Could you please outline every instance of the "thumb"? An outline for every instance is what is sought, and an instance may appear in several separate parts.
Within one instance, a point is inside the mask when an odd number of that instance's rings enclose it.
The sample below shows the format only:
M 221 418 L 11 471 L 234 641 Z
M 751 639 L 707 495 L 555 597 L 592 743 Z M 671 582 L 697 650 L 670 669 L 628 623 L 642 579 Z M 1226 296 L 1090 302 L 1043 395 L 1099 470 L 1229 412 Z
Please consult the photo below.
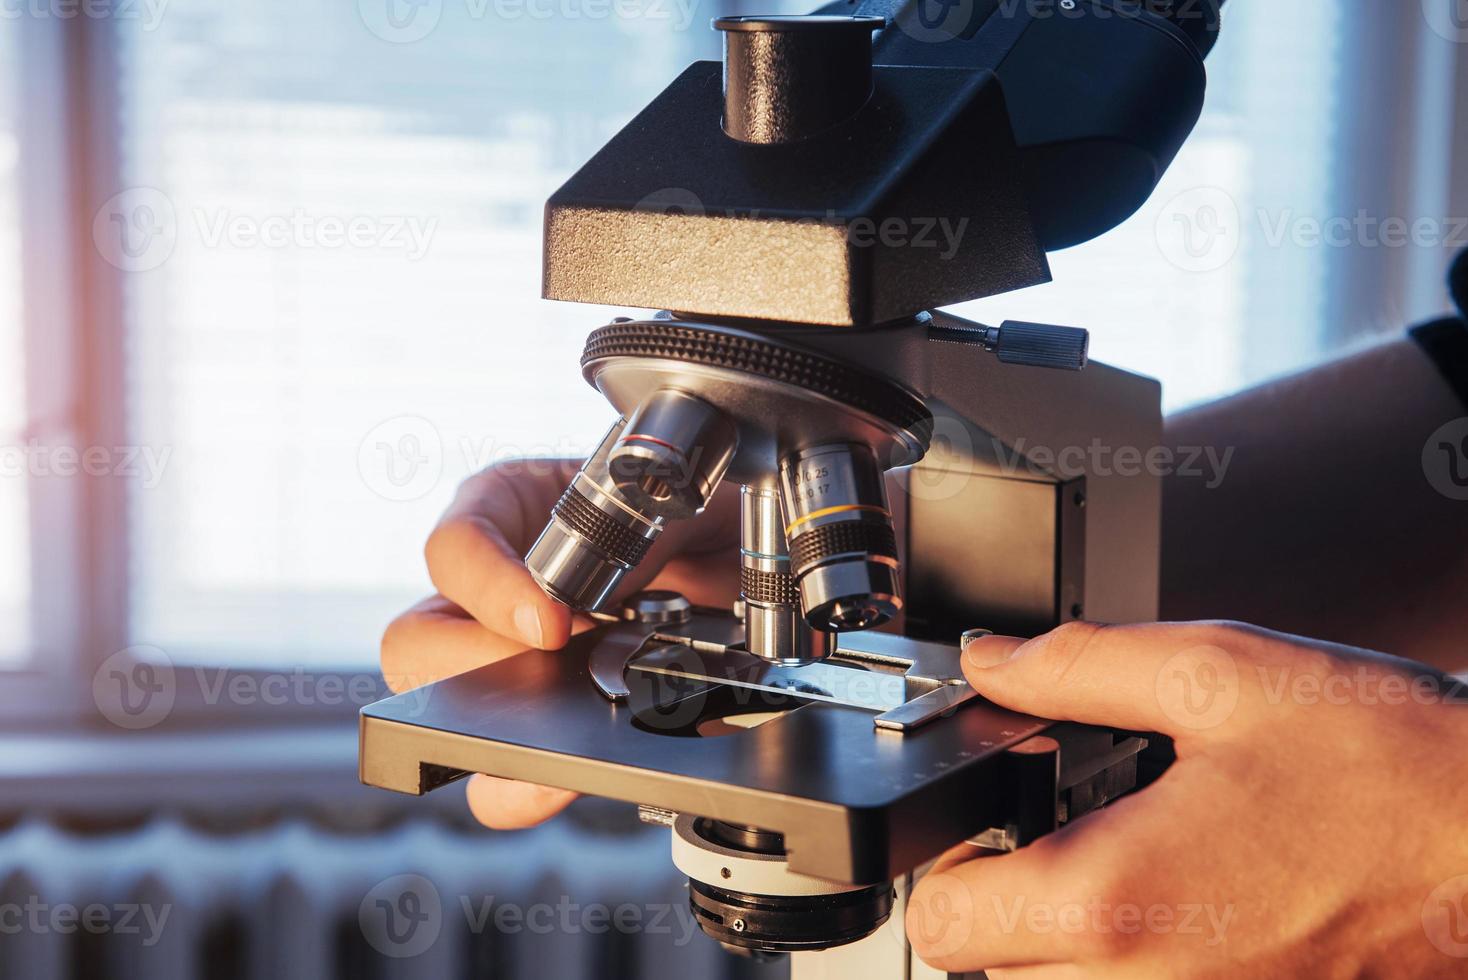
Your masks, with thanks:
M 1007 708 L 1047 718 L 1131 730 L 1160 732 L 1181 739 L 1224 726 L 1235 719 L 1241 696 L 1240 643 L 1246 637 L 1213 624 L 1153 624 L 1114 626 L 1086 623 L 1070 623 L 1029 641 L 1006 637 L 983 637 L 968 644 L 962 659 L 966 679 L 983 696 Z

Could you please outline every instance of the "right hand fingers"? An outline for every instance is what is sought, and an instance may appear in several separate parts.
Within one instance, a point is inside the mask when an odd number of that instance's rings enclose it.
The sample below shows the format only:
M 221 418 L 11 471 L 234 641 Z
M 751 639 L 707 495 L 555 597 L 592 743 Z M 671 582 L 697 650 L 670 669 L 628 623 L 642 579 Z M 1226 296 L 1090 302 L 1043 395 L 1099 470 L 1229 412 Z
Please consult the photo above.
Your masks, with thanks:
M 442 594 L 421 602 L 391 624 L 382 642 L 383 672 L 391 688 L 404 691 L 523 651 L 526 646 L 558 650 L 572 634 L 595 625 L 546 596 L 526 571 L 521 557 L 542 529 L 556 500 L 579 467 L 579 462 L 534 460 L 493 467 L 465 482 L 425 548 L 431 579 Z M 627 592 L 652 585 L 677 589 L 699 604 L 728 605 L 737 589 L 737 562 L 733 559 L 735 495 L 726 489 L 702 519 L 673 526 L 658 549 L 667 565 L 651 559 L 630 575 L 620 591 Z M 468 802 L 477 820 L 498 830 L 530 827 L 557 814 L 577 796 L 573 792 L 476 774 L 467 785 Z
M 383 676 L 394 692 L 406 691 L 523 652 L 523 642 L 496 634 L 484 628 L 463 610 L 439 595 L 421 601 L 392 622 L 383 636 L 381 655 Z M 466 796 L 472 813 L 483 825 L 500 830 L 523 829 L 534 826 L 558 814 L 578 796 L 574 792 L 475 773 L 466 784 Z M 578 632 L 595 625 L 583 619 L 572 626 Z
M 466 785 L 466 796 L 472 815 L 484 826 L 498 830 L 518 830 L 533 827 L 559 814 L 577 798 L 578 794 L 572 791 L 481 774 L 473 774 Z
M 525 569 L 522 556 L 542 529 L 555 501 L 578 467 L 573 461 L 524 461 L 490 468 L 466 480 L 426 544 L 425 552 L 430 577 L 438 591 L 499 637 L 510 638 L 534 648 L 557 649 L 570 638 L 571 611 L 545 594 Z
M 425 548 L 431 578 L 437 590 L 492 632 L 537 649 L 560 649 L 571 635 L 572 613 L 541 591 L 523 565 L 523 556 L 545 526 L 553 506 L 581 464 L 570 460 L 521 460 L 488 469 L 465 481 Z M 694 520 L 671 523 L 643 563 L 627 575 L 617 592 L 622 596 L 646 587 L 665 570 L 682 570 L 678 587 L 694 603 L 726 605 L 734 598 L 733 584 L 737 579 L 737 487 L 722 487 L 705 514 Z M 689 565 L 697 565 L 696 574 L 687 574 Z

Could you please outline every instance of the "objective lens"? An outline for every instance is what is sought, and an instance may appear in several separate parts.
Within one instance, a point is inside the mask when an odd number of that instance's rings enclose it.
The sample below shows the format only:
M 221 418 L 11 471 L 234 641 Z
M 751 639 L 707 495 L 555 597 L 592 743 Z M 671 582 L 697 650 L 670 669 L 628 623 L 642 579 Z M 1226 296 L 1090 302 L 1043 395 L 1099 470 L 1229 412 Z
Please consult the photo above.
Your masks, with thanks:
M 702 512 L 722 479 L 738 447 L 738 429 L 723 414 L 704 401 L 676 389 L 662 389 L 649 396 L 632 415 L 609 457 L 609 472 L 619 492 L 642 513 L 670 520 L 691 518 Z
M 797 666 L 825 659 L 835 650 L 831 634 L 811 629 L 800 610 L 800 594 L 790 569 L 779 496 L 776 491 L 744 486 L 741 490 L 741 597 L 745 606 L 746 648 L 757 656 L 787 666 Z
M 800 590 L 801 606 L 807 622 L 815 629 L 838 632 L 868 629 L 885 623 L 901 609 L 896 540 L 881 470 L 872 451 L 864 445 L 843 444 L 814 447 L 789 456 L 781 464 L 781 489 L 792 570 Z
M 642 513 L 618 493 L 607 472 L 607 459 L 625 428 L 626 420 L 619 419 L 571 482 L 553 510 L 551 520 L 526 556 L 525 563 L 535 581 L 551 596 L 575 609 L 592 610 L 602 605 L 626 573 L 638 565 L 664 527 L 660 518 Z

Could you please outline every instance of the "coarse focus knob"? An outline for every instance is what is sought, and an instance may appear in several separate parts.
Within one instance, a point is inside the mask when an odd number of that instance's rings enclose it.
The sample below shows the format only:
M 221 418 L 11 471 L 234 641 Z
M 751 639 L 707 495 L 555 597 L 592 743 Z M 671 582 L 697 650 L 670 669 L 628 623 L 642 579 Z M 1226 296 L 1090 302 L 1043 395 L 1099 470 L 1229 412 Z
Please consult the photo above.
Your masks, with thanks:
M 771 144 L 792 142 L 814 135 L 854 115 L 865 104 L 872 90 L 872 33 L 885 25 L 883 17 L 770 15 L 716 18 L 713 26 L 725 35 L 723 130 L 733 138 L 748 143 Z

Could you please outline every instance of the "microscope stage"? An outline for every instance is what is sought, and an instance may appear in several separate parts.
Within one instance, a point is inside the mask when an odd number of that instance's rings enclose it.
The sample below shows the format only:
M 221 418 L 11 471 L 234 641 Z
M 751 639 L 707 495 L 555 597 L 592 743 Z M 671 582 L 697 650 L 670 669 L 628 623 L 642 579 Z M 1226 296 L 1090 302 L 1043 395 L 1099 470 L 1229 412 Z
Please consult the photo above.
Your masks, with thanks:
M 912 676 L 918 671 L 958 678 L 958 649 L 878 633 L 843 636 L 840 661 L 784 669 L 697 638 L 688 645 L 653 642 L 626 669 L 627 700 L 614 704 L 597 691 L 587 661 L 608 626 L 577 636 L 563 651 L 529 651 L 364 708 L 361 713 L 361 777 L 368 784 L 417 795 L 476 771 L 782 832 L 791 870 L 856 885 L 891 880 L 977 832 L 1006 825 L 1005 751 L 1053 725 L 973 698 L 914 731 L 885 730 L 874 725 L 875 716 L 935 687 Z M 700 614 L 689 627 L 703 626 L 704 635 L 738 626 L 728 615 Z

